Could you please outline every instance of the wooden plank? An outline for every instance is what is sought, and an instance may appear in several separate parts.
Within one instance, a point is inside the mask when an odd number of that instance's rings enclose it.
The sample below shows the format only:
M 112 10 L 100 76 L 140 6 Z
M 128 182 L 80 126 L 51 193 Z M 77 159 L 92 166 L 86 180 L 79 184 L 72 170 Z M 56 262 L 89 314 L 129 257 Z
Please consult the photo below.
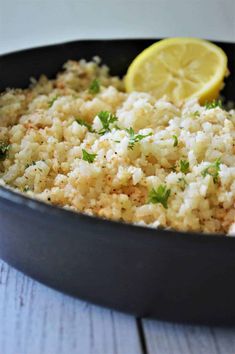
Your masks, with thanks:
M 10 267 L 4 262 L 0 261 L 0 354 L 7 354 L 102 354 L 142 354 L 135 318 L 92 305 L 62 294 L 36 282 Z
M 235 328 L 226 328 L 199 326 L 192 326 L 173 324 L 150 320 L 142 320 L 148 354 L 226 354 L 235 354 Z
M 129 316 L 88 304 L 60 293 L 44 286 L 23 275 L 0 261 L 0 353 L 7 354 L 61 354 L 142 354 L 138 332 L 134 318 Z M 223 328 L 179 325 L 149 320 L 142 320 L 148 354 L 235 354 L 235 328 Z

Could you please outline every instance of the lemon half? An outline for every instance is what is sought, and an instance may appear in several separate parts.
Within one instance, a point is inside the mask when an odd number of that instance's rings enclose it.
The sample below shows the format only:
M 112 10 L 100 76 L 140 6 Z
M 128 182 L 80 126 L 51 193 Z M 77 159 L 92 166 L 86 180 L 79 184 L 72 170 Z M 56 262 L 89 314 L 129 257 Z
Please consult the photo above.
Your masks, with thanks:
M 129 67 L 125 79 L 126 92 L 138 91 L 149 92 L 158 99 L 166 95 L 170 100 L 176 104 L 180 104 L 186 100 L 193 97 L 197 97 L 201 103 L 217 98 L 219 93 L 223 86 L 223 81 L 228 72 L 227 65 L 227 56 L 221 48 L 214 44 L 205 40 L 193 38 L 169 38 L 157 42 L 146 49 L 136 57 Z

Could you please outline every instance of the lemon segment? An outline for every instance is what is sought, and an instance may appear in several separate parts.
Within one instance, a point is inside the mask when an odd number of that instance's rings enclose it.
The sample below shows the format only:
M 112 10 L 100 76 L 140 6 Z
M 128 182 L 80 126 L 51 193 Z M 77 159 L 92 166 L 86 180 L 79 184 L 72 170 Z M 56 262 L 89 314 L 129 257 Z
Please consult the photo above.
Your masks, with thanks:
M 201 103 L 217 98 L 219 93 L 223 86 L 223 81 L 228 72 L 227 65 L 227 57 L 222 49 L 209 41 L 193 38 L 168 38 L 155 43 L 139 54 L 133 61 L 129 67 L 125 79 L 125 86 L 127 92 L 137 91 L 148 92 L 155 96 L 158 99 L 166 95 L 174 104 L 181 104 L 186 100 L 193 97 L 197 97 Z

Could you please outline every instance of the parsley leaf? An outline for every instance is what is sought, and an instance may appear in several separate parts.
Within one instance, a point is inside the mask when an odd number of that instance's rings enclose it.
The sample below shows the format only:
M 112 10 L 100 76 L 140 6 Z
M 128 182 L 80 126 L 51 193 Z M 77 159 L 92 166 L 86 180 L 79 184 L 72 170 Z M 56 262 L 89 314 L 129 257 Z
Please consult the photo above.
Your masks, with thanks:
M 187 174 L 189 171 L 189 162 L 185 160 L 180 160 L 180 171 L 185 174 Z
M 195 117 L 199 117 L 200 115 L 199 111 L 196 111 L 192 113 L 192 116 Z
M 102 111 L 97 114 L 99 115 L 97 115 L 101 122 L 103 127 L 99 132 L 100 135 L 106 134 L 105 133 L 110 131 L 110 124 L 111 124 L 117 121 L 119 119 L 116 116 L 111 113 L 107 111 Z
M 222 107 L 222 101 L 220 100 L 214 100 L 210 102 L 206 102 L 205 107 L 207 110 L 216 108 L 217 107 L 223 108 Z
M 204 178 L 207 174 L 211 175 L 213 178 L 214 183 L 218 183 L 218 182 L 220 167 L 221 162 L 219 158 L 215 160 L 215 162 L 211 164 L 206 168 L 201 173 Z
M 91 82 L 91 83 L 89 87 L 89 93 L 94 94 L 96 94 L 100 92 L 100 84 L 99 80 L 95 79 Z
M 87 127 L 88 131 L 90 132 L 94 132 L 94 129 L 93 131 L 92 126 L 85 121 L 79 118 L 77 118 L 76 121 L 79 125 Z
M 178 146 L 178 137 L 175 135 L 172 136 L 172 137 L 174 140 L 173 146 L 175 147 Z
M 57 95 L 55 96 L 49 100 L 48 104 L 49 108 L 53 106 L 51 105 L 55 104 L 53 103 L 60 97 Z
M 169 188 L 168 190 L 166 185 L 159 185 L 159 186 L 157 189 L 157 190 L 153 188 L 149 193 L 148 199 L 149 197 L 149 202 L 154 204 L 159 203 L 161 203 L 166 210 L 168 207 L 167 202 L 170 195 L 171 191 Z
M 128 129 L 125 130 L 129 133 L 130 138 L 129 136 L 129 141 L 128 148 L 132 150 L 133 150 L 134 146 L 134 144 L 151 135 L 152 135 L 151 131 L 149 134 L 143 135 L 139 134 L 135 134 L 135 133 L 132 127 L 131 127 Z
M 6 159 L 8 151 L 10 147 L 10 145 L 4 142 L 0 142 L 0 161 L 4 161 Z
M 83 160 L 88 162 L 89 163 L 93 163 L 97 155 L 98 154 L 92 154 L 88 153 L 85 149 L 82 149 L 82 158 Z

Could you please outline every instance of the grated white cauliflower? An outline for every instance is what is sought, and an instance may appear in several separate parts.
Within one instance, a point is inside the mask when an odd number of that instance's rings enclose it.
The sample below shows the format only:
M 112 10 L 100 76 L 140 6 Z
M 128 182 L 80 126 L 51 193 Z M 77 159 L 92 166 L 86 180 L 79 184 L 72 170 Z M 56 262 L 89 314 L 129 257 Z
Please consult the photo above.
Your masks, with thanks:
M 2 158 L 0 164 L 0 184 L 17 190 L 38 199 L 88 214 L 157 228 L 161 226 L 184 231 L 198 231 L 210 233 L 234 233 L 235 215 L 235 111 L 227 112 L 221 108 L 207 109 L 194 100 L 189 101 L 182 107 L 176 107 L 165 98 L 158 100 L 146 93 L 124 93 L 122 80 L 109 76 L 107 67 L 101 67 L 95 62 L 86 62 L 82 60 L 78 62 L 69 62 L 65 64 L 65 71 L 59 74 L 55 80 L 49 80 L 43 76 L 28 90 L 9 90 L 0 96 L 0 143 L 7 144 L 9 149 Z M 158 191 L 159 186 L 165 186 L 170 192 L 165 204 L 148 199 L 153 188 Z M 115 115 L 118 120 L 112 123 L 102 136 L 99 132 L 104 127 L 98 114 L 102 111 L 107 111 Z M 88 88 L 95 77 L 101 82 L 100 93 L 90 93 Z M 84 150 L 92 156 L 93 162 L 84 160 Z M 142 136 L 133 142 L 131 138 L 131 127 L 135 136 Z

